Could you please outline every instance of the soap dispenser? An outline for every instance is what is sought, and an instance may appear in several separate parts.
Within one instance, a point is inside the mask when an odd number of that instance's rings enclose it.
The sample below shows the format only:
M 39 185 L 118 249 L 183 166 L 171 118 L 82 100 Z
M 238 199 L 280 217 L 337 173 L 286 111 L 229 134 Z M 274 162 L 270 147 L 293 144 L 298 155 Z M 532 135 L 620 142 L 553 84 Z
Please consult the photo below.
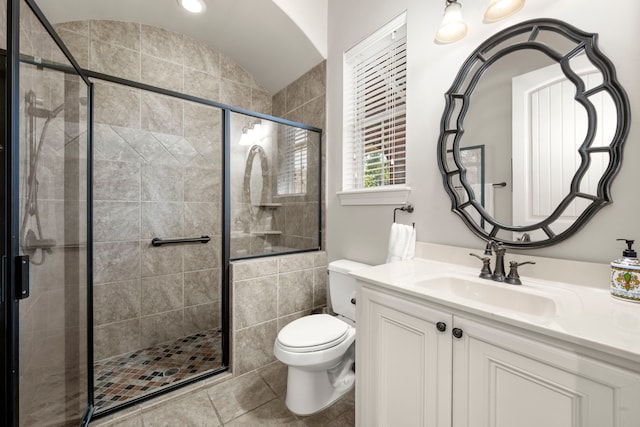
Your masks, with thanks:
M 640 303 L 640 261 L 638 260 L 636 251 L 631 248 L 635 240 L 625 239 L 616 239 L 621 241 L 625 241 L 628 247 L 623 252 L 623 257 L 612 262 L 611 265 L 611 281 L 610 285 L 611 293 L 614 297 L 621 298 L 626 300 Z

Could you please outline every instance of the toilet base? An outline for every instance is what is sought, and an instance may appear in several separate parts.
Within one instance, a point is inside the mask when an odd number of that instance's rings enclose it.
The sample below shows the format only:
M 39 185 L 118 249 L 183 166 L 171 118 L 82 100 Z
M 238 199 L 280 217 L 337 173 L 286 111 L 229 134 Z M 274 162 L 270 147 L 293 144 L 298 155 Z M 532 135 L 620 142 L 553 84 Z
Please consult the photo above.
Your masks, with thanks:
M 348 367 L 348 372 L 340 375 L 332 382 L 330 377 L 333 370 L 315 371 L 304 370 L 290 366 L 288 369 L 287 388 L 285 403 L 289 410 L 295 414 L 303 416 L 314 414 L 328 407 L 354 387 L 355 383 L 355 373 L 351 370 L 351 366 Z M 342 364 L 333 369 L 340 369 Z

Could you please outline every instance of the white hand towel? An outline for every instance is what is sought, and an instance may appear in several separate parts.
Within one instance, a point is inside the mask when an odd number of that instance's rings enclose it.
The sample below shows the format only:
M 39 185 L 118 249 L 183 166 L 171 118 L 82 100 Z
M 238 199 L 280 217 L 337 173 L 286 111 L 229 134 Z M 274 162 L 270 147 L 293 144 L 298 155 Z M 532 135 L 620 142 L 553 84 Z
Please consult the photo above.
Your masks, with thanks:
M 386 262 L 389 263 L 395 261 L 404 260 L 413 258 L 415 252 L 416 236 L 416 232 L 414 227 L 408 225 L 393 223 L 391 227 L 388 250 L 388 254 Z

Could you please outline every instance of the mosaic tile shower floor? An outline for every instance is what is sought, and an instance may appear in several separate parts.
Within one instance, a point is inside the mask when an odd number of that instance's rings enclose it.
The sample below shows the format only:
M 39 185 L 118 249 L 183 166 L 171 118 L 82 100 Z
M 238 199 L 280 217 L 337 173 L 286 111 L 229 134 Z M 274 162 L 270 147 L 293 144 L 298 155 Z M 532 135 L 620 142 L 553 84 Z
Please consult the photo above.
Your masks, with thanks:
M 187 336 L 171 342 L 161 344 L 99 361 L 94 364 L 95 386 L 95 396 L 94 401 L 96 413 L 156 391 L 162 388 L 190 377 L 222 367 L 222 332 L 218 329 L 214 329 Z

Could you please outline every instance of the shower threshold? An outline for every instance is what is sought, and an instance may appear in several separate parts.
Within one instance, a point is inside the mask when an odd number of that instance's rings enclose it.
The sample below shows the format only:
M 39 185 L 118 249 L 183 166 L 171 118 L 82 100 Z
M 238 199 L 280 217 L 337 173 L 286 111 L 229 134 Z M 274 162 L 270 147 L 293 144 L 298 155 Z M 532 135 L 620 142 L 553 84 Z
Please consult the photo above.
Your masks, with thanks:
M 218 368 L 222 367 L 222 334 L 220 329 L 211 329 L 147 348 L 138 350 L 95 362 L 94 367 L 95 384 L 94 395 L 94 406 L 97 413 L 114 407 L 155 392 L 179 382 Z

